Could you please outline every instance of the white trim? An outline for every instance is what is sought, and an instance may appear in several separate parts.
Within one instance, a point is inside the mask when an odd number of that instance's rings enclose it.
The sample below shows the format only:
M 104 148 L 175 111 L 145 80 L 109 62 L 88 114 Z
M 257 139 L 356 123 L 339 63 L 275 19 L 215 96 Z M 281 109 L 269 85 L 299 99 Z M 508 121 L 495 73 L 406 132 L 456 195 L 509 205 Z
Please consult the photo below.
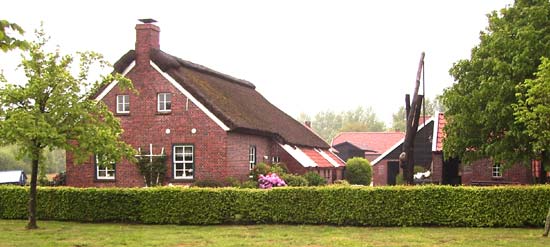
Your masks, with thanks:
M 157 112 L 162 113 L 170 113 L 172 110 L 172 106 L 171 108 L 172 102 L 172 93 L 168 92 L 160 92 L 158 93 L 157 94 Z M 168 103 L 169 101 L 170 103 L 170 109 L 167 109 Z M 167 95 L 170 95 L 170 101 L 167 100 Z M 165 109 L 159 109 L 161 108 L 161 104 L 164 108 Z M 161 102 L 161 95 L 163 95 L 162 100 Z M 162 101 L 162 104 L 161 103 Z
M 434 121 L 434 125 L 432 137 L 432 152 L 435 152 L 437 147 L 438 134 L 439 126 L 439 116 L 440 112 L 438 111 L 436 111 L 434 115 L 435 117 Z
M 118 81 L 113 81 L 97 96 L 95 100 L 98 101 L 102 100 L 118 83 Z M 135 60 L 123 71 L 122 76 L 126 76 L 135 66 Z
M 172 156 L 172 160 L 173 178 L 176 179 L 193 179 L 195 174 L 194 172 L 195 164 L 195 158 L 194 145 L 184 144 L 180 145 L 174 145 L 173 148 Z M 182 161 L 176 161 L 176 151 L 175 151 L 177 147 L 181 147 L 183 152 L 184 153 L 180 153 L 184 156 Z M 185 150 L 187 147 L 191 147 L 192 161 L 189 161 L 191 162 L 185 160 L 185 154 L 186 154 Z M 176 165 L 177 165 L 179 164 L 183 165 L 183 176 L 177 176 L 176 173 Z M 186 171 L 187 172 L 191 172 L 193 174 L 190 176 L 185 176 Z M 186 169 L 186 165 L 189 165 L 187 164 L 191 164 L 191 168 L 190 169 Z M 178 171 L 180 170 L 182 169 L 178 169 Z
M 130 108 L 130 99 L 129 94 L 119 94 L 121 95 L 116 95 L 116 113 L 126 114 L 131 112 L 129 111 L 131 110 L 125 111 L 126 110 L 119 111 L 119 104 L 121 104 L 123 109 L 126 107 L 123 107 L 127 104 L 128 104 L 128 108 Z M 127 102 L 124 100 L 124 96 L 126 96 L 128 97 L 128 101 Z M 122 96 L 122 102 L 119 102 L 119 97 Z
M 284 144 L 284 145 L 279 143 L 280 146 L 289 154 L 295 159 L 304 167 L 318 167 L 316 163 L 308 156 L 304 153 L 297 147 L 292 147 L 288 144 Z
M 335 167 L 339 167 L 340 166 L 338 162 L 337 162 L 333 159 L 327 154 L 322 150 L 317 150 L 319 154 Z
M 375 165 L 383 159 L 390 153 L 394 150 L 400 145 L 404 143 L 405 137 L 399 141 L 387 150 L 377 158 L 375 160 L 371 162 L 371 166 L 373 166 Z M 432 116 L 432 117 L 422 124 L 422 125 L 418 127 L 417 132 L 417 133 L 421 130 L 427 125 L 431 122 L 435 122 L 434 121 L 435 116 Z M 434 127 L 435 129 L 435 124 Z
M 150 61 L 151 66 L 156 70 L 176 88 L 184 95 L 189 99 L 212 120 L 217 124 L 225 131 L 229 131 L 231 129 L 228 127 L 202 104 L 186 90 L 172 77 L 168 74 L 164 72 L 152 61 Z

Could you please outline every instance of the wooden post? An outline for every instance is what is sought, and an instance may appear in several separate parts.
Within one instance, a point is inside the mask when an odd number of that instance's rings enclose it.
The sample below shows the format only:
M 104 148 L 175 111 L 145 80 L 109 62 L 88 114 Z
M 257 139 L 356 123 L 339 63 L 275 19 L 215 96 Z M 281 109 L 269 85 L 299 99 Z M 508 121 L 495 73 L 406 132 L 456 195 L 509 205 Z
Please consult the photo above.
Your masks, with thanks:
M 544 237 L 548 237 L 550 230 L 550 207 L 546 218 L 545 225 L 545 229 L 543 235 Z
M 416 78 L 415 85 L 414 93 L 412 97 L 412 102 L 409 106 L 408 102 L 410 96 L 406 95 L 406 110 L 407 108 L 406 130 L 405 139 L 403 145 L 403 152 L 401 156 L 407 161 L 402 163 L 403 169 L 404 180 L 410 185 L 414 184 L 413 176 L 414 160 L 414 142 L 415 138 L 418 128 L 418 123 L 423 101 L 423 96 L 418 94 L 420 84 L 420 80 L 422 75 L 425 54 L 426 53 L 422 52 L 419 64 Z

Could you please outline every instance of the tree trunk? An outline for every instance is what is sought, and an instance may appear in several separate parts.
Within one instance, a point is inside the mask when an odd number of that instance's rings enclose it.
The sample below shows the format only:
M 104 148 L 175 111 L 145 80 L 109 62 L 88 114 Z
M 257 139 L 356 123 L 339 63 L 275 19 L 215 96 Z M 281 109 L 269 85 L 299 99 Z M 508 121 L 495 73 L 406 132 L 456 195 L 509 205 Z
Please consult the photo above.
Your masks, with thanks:
M 29 219 L 28 223 L 26 227 L 28 229 L 37 229 L 38 227 L 36 221 L 36 210 L 37 188 L 37 179 L 39 160 L 39 154 L 34 153 L 32 161 L 32 169 L 31 176 L 30 189 L 28 207 L 28 214 L 29 212 L 28 219 Z
M 550 207 L 546 218 L 545 225 L 545 229 L 543 235 L 544 237 L 548 237 L 548 235 L 550 231 Z

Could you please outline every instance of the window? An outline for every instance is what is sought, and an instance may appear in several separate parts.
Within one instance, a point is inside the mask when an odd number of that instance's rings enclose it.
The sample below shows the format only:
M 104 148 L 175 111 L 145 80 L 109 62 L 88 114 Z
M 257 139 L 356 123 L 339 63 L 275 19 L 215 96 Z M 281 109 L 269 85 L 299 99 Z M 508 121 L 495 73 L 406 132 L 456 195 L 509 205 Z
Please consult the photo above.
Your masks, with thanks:
M 129 95 L 117 95 L 117 108 L 116 112 L 119 113 L 129 113 L 130 111 Z
M 159 93 L 158 96 L 158 112 L 170 112 L 171 110 L 171 97 L 172 97 L 171 93 Z
M 174 179 L 192 179 L 194 170 L 193 171 L 194 165 L 194 149 L 193 145 L 174 145 L 173 150 L 173 163 Z
M 494 165 L 493 163 L 492 170 L 492 177 L 494 178 L 498 178 L 502 177 L 502 165 L 499 163 L 495 163 Z
M 272 156 L 272 163 L 275 164 L 280 163 L 280 157 L 278 156 Z
M 249 147 L 249 168 L 250 170 L 254 169 L 254 168 L 256 164 L 256 147 L 252 145 L 250 146 Z
M 103 160 L 102 159 L 100 155 L 96 155 L 95 157 L 96 175 L 96 179 L 101 180 L 115 180 L 116 166 L 115 162 L 111 162 Z

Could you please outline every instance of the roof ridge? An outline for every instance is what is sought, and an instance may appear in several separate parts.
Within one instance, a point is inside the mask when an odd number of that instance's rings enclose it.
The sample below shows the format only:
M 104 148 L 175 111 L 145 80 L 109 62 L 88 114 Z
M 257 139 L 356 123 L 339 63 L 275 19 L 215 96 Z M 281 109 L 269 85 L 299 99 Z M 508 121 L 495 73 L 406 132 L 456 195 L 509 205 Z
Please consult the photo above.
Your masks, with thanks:
M 197 71 L 209 74 L 210 75 L 215 76 L 219 78 L 224 79 L 237 84 L 253 89 L 255 89 L 255 85 L 248 81 L 231 76 L 217 71 L 209 68 L 205 66 L 186 60 L 170 54 L 159 49 L 152 49 L 153 53 L 152 60 L 159 60 L 155 58 L 159 55 L 166 56 L 176 61 L 170 61 L 169 64 L 165 64 L 166 66 L 171 67 L 176 67 L 176 63 L 187 68 L 196 70 Z

